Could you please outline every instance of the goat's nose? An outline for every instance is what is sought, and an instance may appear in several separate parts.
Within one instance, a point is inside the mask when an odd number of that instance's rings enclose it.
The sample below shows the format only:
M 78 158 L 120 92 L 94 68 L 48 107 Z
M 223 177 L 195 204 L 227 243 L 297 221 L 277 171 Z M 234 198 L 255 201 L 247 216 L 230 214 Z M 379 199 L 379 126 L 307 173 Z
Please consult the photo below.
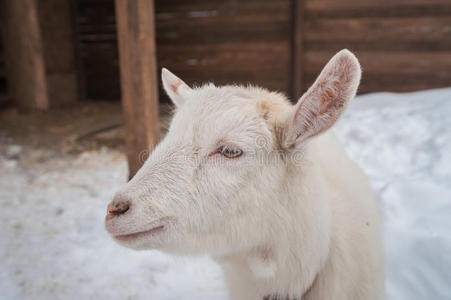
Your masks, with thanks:
M 129 210 L 130 206 L 129 202 L 127 201 L 114 201 L 108 205 L 108 210 L 107 208 L 108 215 L 113 216 L 115 216 L 123 214 Z

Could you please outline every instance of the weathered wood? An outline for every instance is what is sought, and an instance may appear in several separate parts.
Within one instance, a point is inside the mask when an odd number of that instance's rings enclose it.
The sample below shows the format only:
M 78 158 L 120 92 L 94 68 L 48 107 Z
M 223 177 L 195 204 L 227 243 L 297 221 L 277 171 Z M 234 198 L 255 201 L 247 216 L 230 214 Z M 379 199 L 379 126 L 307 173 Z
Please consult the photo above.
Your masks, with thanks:
M 3 40 L 3 36 L 4 32 L 3 33 L 4 26 L 3 22 L 4 18 L 3 0 L 0 0 L 0 106 L 1 106 L 7 101 L 8 97 L 7 95 L 6 80 L 4 54 Z
M 294 101 L 302 95 L 304 88 L 303 76 L 304 68 L 304 64 L 303 60 L 304 56 L 304 41 L 303 43 L 305 31 L 304 26 L 304 5 L 303 7 L 304 0 L 292 0 L 292 21 L 293 25 L 292 30 L 292 45 L 291 54 L 292 58 L 291 65 L 291 76 L 292 80 L 291 85 L 291 95 Z
M 339 19 L 323 18 L 307 19 L 305 22 L 305 39 L 309 41 L 335 41 L 339 40 L 350 41 L 378 41 L 384 43 L 387 41 L 410 41 L 437 42 L 441 40 L 451 40 L 451 14 L 447 16 L 436 17 L 394 18 L 345 18 Z
M 213 80 L 218 83 L 240 82 L 245 83 L 252 82 L 288 93 L 290 89 L 290 31 L 290 0 L 258 0 L 240 1 L 204 0 L 186 1 L 160 0 L 155 2 L 158 65 L 166 67 L 190 83 L 201 83 Z M 108 1 L 100 0 L 76 0 L 79 16 L 77 23 L 79 28 L 80 42 L 86 97 L 99 99 L 112 98 L 119 93 L 117 86 L 116 46 L 115 18 Z M 165 93 L 161 93 L 161 100 L 166 101 Z M 255 77 L 262 80 L 255 81 Z
M 9 93 L 14 101 L 20 106 L 27 109 L 46 109 L 50 107 L 77 101 L 75 62 L 74 57 L 70 16 L 70 8 L 68 0 L 49 0 L 45 1 L 27 0 L 19 0 L 17 1 L 4 1 L 5 41 L 6 74 L 8 81 Z
M 73 10 L 75 17 L 74 24 L 77 31 L 76 35 L 78 52 L 78 65 L 80 94 L 83 99 L 96 100 L 115 100 L 120 99 L 120 87 L 119 70 L 118 53 L 117 32 L 114 0 L 110 0 L 106 1 L 102 0 L 73 0 Z
M 4 31 L 4 42 L 6 66 L 6 71 L 8 82 L 9 93 L 14 102 L 21 107 L 28 109 L 47 109 L 49 104 L 42 39 L 38 18 L 37 0 L 3 1 Z
M 74 47 L 72 36 L 72 27 L 70 7 L 70 0 L 48 0 L 37 2 L 40 31 L 41 33 L 46 75 L 48 96 L 50 108 L 76 102 L 78 97 Z
M 157 143 L 159 134 L 158 117 L 158 92 L 156 59 L 154 13 L 153 1 L 147 0 L 116 0 L 116 8 L 120 64 L 122 98 L 123 110 L 125 119 L 126 141 L 126 149 L 129 166 L 130 178 L 138 171 L 149 152 Z
M 451 85 L 451 31 L 449 30 L 451 22 L 451 2 L 447 0 L 382 0 L 378 1 L 362 0 L 305 0 L 305 6 L 306 10 L 304 44 L 304 67 L 305 81 L 308 85 L 312 84 L 319 71 L 334 53 L 346 47 L 356 54 L 360 61 L 363 69 L 363 76 L 359 93 L 379 91 L 411 91 L 426 88 L 435 88 Z
M 360 8 L 377 7 L 392 7 L 400 5 L 404 6 L 417 5 L 428 5 L 449 4 L 449 0 L 380 0 L 376 1 L 366 0 L 342 0 L 338 1 L 334 0 L 307 0 L 305 7 L 307 10 L 316 9 L 329 9 L 344 8 L 348 9 L 352 7 Z
M 157 55 L 158 66 L 165 66 L 191 84 L 198 84 L 212 80 L 217 84 L 234 83 L 246 84 L 250 82 L 297 96 L 308 87 L 310 74 L 316 74 L 336 51 L 347 48 L 361 55 L 364 77 L 360 91 L 397 90 L 416 89 L 414 84 L 423 87 L 438 87 L 447 82 L 443 68 L 449 66 L 445 61 L 441 67 L 441 60 L 447 60 L 451 49 L 451 0 L 382 0 L 378 1 L 362 0 L 250 0 L 242 1 L 220 0 L 155 0 L 155 8 Z M 119 98 L 116 33 L 113 0 L 73 0 L 78 2 L 81 49 L 83 60 L 87 98 Z M 295 3 L 301 3 L 305 8 L 300 10 L 304 17 L 303 27 L 299 28 L 292 23 Z M 302 53 L 294 49 L 293 36 L 300 36 Z M 418 82 L 420 72 L 431 75 L 423 78 L 426 82 Z M 159 100 L 168 101 L 163 92 Z M 385 74 L 394 82 L 385 81 Z M 296 62 L 294 53 L 299 58 Z M 295 88 L 293 82 L 299 85 Z
M 284 5 L 289 4 L 287 0 L 247 0 L 243 1 L 217 0 L 186 0 L 182 1 L 178 0 L 156 0 L 156 12 L 172 13 L 177 12 L 196 12 L 191 16 L 202 18 L 211 14 L 216 16 L 221 15 L 241 15 L 239 14 L 248 15 L 258 15 L 264 12 L 277 14 L 280 11 L 284 11 L 288 8 Z
M 440 72 L 448 72 L 451 76 L 451 51 L 443 52 L 422 52 L 410 51 L 406 52 L 376 51 L 359 51 L 355 53 L 361 63 L 364 67 L 364 72 L 394 73 L 406 75 L 411 74 L 430 74 Z M 327 62 L 336 51 L 332 49 L 327 51 L 313 51 L 306 53 L 305 60 L 305 71 L 320 70 Z
M 397 74 L 364 72 L 358 93 L 363 94 L 377 91 L 380 92 L 409 92 L 427 89 L 441 88 L 443 87 L 450 86 L 450 79 L 448 74 L 439 73 L 430 75 L 426 74 L 413 74 L 406 76 L 401 76 Z M 309 73 L 304 74 L 308 87 L 312 84 L 318 75 L 318 73 Z
M 428 88 L 436 88 L 440 87 L 451 86 L 451 52 L 390 52 L 392 51 L 382 52 L 377 51 L 363 52 L 358 51 L 356 54 L 363 68 L 363 75 L 359 93 L 364 93 L 378 91 L 394 91 L 401 92 L 418 90 Z M 307 52 L 305 59 L 305 79 L 308 86 L 312 84 L 321 69 L 335 52 L 332 48 L 330 51 L 314 52 Z
M 451 48 L 451 13 L 449 16 L 439 17 L 397 18 L 351 18 L 337 19 L 323 18 L 306 20 L 305 25 L 305 40 L 307 51 L 322 51 L 328 49 L 340 49 L 345 47 L 353 49 L 355 51 L 363 50 L 372 51 L 411 51 L 411 50 L 428 52 L 435 51 L 449 51 Z
M 252 0 L 246 1 L 222 1 L 218 0 L 206 1 L 171 1 L 156 1 L 158 60 L 160 66 L 166 67 L 181 77 L 188 83 L 201 83 L 213 80 L 216 84 L 236 83 L 245 84 L 249 82 L 290 94 L 291 88 L 291 0 L 269 1 Z
M 451 2 L 448 0 L 402 0 L 398 1 L 388 0 L 373 1 L 369 0 L 342 0 L 338 1 L 334 0 L 306 0 L 305 3 L 306 14 L 307 18 L 316 18 L 320 17 L 337 18 L 355 17 L 355 18 L 384 17 L 398 17 L 429 16 L 448 16 L 451 12 Z
M 164 65 L 168 64 L 180 70 L 216 71 L 218 73 L 225 73 L 241 71 L 246 72 L 254 72 L 264 76 L 270 74 L 261 74 L 261 71 L 268 72 L 272 71 L 276 72 L 280 71 L 284 73 L 287 69 L 285 65 L 289 64 L 290 54 L 288 41 L 281 43 L 250 43 L 239 45 L 239 48 L 235 43 L 218 45 L 214 48 L 203 45 L 192 45 L 194 46 L 184 45 L 179 47 L 160 45 L 159 50 L 163 53 L 159 54 L 160 64 Z M 188 51 L 192 54 L 187 57 Z

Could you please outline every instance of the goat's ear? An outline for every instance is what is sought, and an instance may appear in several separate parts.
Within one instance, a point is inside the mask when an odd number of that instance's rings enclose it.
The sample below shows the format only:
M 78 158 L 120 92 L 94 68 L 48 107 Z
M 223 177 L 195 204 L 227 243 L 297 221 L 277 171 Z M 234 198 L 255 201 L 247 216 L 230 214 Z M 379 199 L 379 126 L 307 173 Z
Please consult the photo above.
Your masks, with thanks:
M 176 106 L 181 106 L 184 102 L 187 96 L 192 90 L 188 85 L 175 75 L 165 68 L 162 68 L 161 76 L 164 88 L 166 92 L 172 101 Z
M 361 77 L 361 70 L 360 65 L 356 57 L 349 50 L 342 50 L 333 57 L 324 68 L 314 83 L 307 92 L 303 95 L 295 106 L 284 114 L 280 121 L 280 125 L 282 132 L 282 147 L 289 148 L 299 144 L 311 137 L 315 136 L 324 132 L 331 127 L 340 117 L 345 110 L 350 101 L 355 96 Z

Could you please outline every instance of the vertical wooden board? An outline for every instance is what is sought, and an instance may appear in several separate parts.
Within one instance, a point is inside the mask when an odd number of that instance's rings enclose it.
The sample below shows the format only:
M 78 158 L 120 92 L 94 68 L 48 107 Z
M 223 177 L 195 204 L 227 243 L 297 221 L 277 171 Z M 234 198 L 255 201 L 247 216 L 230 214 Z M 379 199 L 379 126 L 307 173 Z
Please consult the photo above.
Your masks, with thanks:
M 292 0 L 292 48 L 291 52 L 292 58 L 291 69 L 291 95 L 294 100 L 300 97 L 304 91 L 304 78 L 303 80 L 304 65 L 303 61 L 304 55 L 303 43 L 304 37 L 304 0 Z
M 38 1 L 37 5 L 38 9 L 39 24 L 41 33 L 47 81 L 47 85 L 49 104 L 52 107 L 63 105 L 69 103 L 73 103 L 77 101 L 77 86 L 75 60 L 75 56 L 72 35 L 72 27 L 70 7 L 70 0 L 47 0 L 45 1 Z
M 47 89 L 47 83 L 45 71 L 45 65 L 41 33 L 38 18 L 37 4 L 35 0 L 18 0 L 14 1 L 4 1 L 3 6 L 4 24 L 5 28 L 4 33 L 4 39 L 6 70 L 10 95 L 13 100 L 20 106 L 27 109 L 47 109 L 49 105 Z
M 122 103 L 125 120 L 126 150 L 129 164 L 130 178 L 138 171 L 149 152 L 157 143 L 159 133 L 158 118 L 158 99 L 155 45 L 154 16 L 153 1 L 145 0 L 130 1 L 126 0 L 116 0 L 116 10 L 119 48 L 121 88 L 122 92 Z
M 0 107 L 5 103 L 7 103 L 7 91 L 6 80 L 4 55 L 3 38 L 4 22 L 5 18 L 4 17 L 3 0 L 0 0 Z
M 76 42 L 78 49 L 78 62 L 79 82 L 80 92 L 82 99 L 97 100 L 117 100 L 121 97 L 120 87 L 118 53 L 117 30 L 115 12 L 115 4 L 114 0 L 72 0 L 72 5 L 75 19 L 74 23 L 76 38 Z

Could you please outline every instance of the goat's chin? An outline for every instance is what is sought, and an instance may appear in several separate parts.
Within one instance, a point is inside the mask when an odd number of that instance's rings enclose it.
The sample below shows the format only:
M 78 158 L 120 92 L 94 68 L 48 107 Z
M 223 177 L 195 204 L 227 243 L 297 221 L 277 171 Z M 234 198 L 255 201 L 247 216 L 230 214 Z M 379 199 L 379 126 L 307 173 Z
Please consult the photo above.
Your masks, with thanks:
M 117 239 L 114 239 L 118 244 L 127 248 L 135 250 L 151 250 L 156 248 L 155 241 L 152 241 L 144 239 L 126 241 L 122 241 Z
M 113 238 L 116 242 L 122 246 L 135 250 L 157 250 L 166 251 L 171 250 L 175 248 L 179 248 L 180 241 L 177 238 L 179 235 L 174 228 L 167 228 L 165 227 L 160 229 L 156 227 L 153 231 L 140 233 L 135 235 L 135 234 L 120 236 L 113 236 Z
M 114 237 L 113 237 L 116 243 L 127 248 L 129 248 L 135 250 L 147 250 L 158 249 L 161 243 L 158 238 L 154 238 L 146 237 L 139 238 L 127 240 L 121 240 Z

